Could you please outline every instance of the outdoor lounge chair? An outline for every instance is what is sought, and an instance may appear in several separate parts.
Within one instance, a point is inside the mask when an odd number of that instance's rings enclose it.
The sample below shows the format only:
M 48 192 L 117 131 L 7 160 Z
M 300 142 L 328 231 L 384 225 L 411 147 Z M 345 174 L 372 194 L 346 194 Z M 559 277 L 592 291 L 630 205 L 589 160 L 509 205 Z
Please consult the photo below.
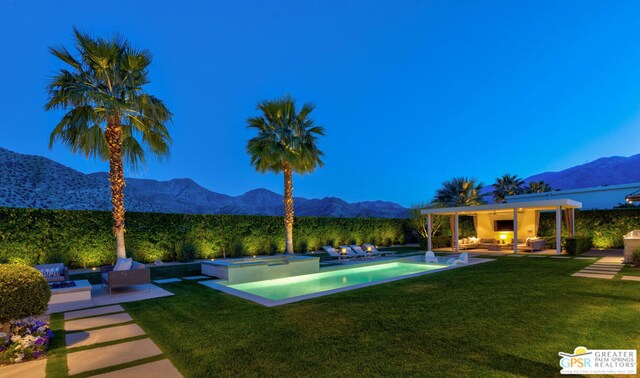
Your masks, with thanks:
M 438 260 L 433 251 L 427 251 L 425 254 L 425 263 L 438 263 Z
M 447 265 L 465 265 L 469 263 L 468 256 L 468 254 L 469 253 L 465 252 L 459 255 L 458 258 L 451 258 L 447 260 Z
M 339 253 L 336 249 L 330 246 L 322 246 L 323 250 L 328 253 L 331 258 L 334 258 L 340 260 L 345 259 L 345 260 L 353 258 L 353 257 L 348 255 Z
M 345 254 L 350 257 L 353 258 L 362 257 L 364 257 L 357 254 L 348 246 L 339 246 L 341 254 Z
M 363 244 L 363 249 L 368 252 L 382 256 L 391 256 L 395 255 L 395 251 L 381 251 L 377 250 L 375 246 L 371 244 Z
M 370 258 L 374 257 L 374 255 L 366 252 L 359 246 L 357 245 L 350 245 L 350 247 L 356 254 L 357 255 L 361 257 L 366 257 Z
M 104 266 L 100 268 L 101 270 L 102 285 L 108 287 L 110 295 L 113 288 L 118 288 L 151 283 L 150 276 L 150 270 L 143 264 L 133 261 L 130 259 L 119 259 L 115 266 Z
M 52 264 L 47 264 L 35 265 L 34 268 L 40 271 L 46 279 L 48 283 L 56 282 L 69 281 L 69 272 L 67 267 L 65 267 L 63 263 L 54 263 Z

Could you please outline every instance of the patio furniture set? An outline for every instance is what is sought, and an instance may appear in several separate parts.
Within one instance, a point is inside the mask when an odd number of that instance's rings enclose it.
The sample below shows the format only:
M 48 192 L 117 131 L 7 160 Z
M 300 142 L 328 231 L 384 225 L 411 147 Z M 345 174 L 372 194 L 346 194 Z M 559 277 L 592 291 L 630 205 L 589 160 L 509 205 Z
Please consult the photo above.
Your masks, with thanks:
M 55 304 L 84 301 L 92 299 L 91 294 L 92 286 L 88 280 L 69 280 L 69 269 L 61 263 L 47 264 L 36 265 L 33 267 L 41 272 L 49 284 L 52 295 L 49 304 Z M 100 268 L 102 286 L 108 288 L 110 294 L 112 293 L 112 289 L 151 283 L 150 270 L 143 264 L 134 261 L 130 258 L 126 259 L 118 259 L 117 263 L 113 266 L 104 266 Z
M 481 239 L 472 237 L 470 238 L 464 238 L 459 240 L 458 244 L 458 248 L 462 250 L 473 249 L 486 249 L 490 251 L 497 251 L 513 249 L 513 240 L 509 243 L 501 244 L 498 240 L 491 238 L 485 238 Z M 546 243 L 544 239 L 538 238 L 529 238 L 525 239 L 517 239 L 518 251 L 527 251 L 532 252 L 545 249 Z
M 394 251 L 378 251 L 375 246 L 371 244 L 363 244 L 362 246 L 354 245 L 341 245 L 338 250 L 331 246 L 322 246 L 323 250 L 328 253 L 330 259 L 345 260 L 350 260 L 360 258 L 371 258 L 396 255 Z

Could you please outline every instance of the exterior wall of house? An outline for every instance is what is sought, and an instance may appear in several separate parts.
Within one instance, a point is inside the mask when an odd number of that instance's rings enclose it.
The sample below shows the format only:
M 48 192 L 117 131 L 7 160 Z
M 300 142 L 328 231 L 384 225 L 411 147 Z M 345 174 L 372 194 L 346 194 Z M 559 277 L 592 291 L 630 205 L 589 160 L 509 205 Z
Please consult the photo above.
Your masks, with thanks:
M 624 204 L 626 196 L 636 191 L 640 190 L 640 183 L 629 184 L 606 186 L 577 189 L 561 190 L 543 193 L 526 194 L 506 197 L 507 202 L 523 202 L 565 198 L 570 198 L 576 201 L 582 202 L 582 210 L 599 209 L 610 209 L 620 204 Z

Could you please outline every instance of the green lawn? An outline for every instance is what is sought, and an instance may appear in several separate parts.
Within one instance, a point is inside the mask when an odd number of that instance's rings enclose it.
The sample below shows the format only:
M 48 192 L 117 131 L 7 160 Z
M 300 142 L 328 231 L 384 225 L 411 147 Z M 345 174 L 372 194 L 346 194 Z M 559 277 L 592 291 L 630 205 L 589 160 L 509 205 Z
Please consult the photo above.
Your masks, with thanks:
M 404 375 L 547 376 L 559 373 L 558 351 L 572 352 L 576 346 L 598 349 L 640 349 L 640 283 L 579 278 L 569 275 L 594 262 L 587 260 L 540 259 L 501 257 L 492 262 L 356 290 L 273 308 L 269 308 L 210 289 L 191 281 L 163 285 L 176 296 L 125 304 L 126 309 L 186 377 L 235 376 L 398 376 Z

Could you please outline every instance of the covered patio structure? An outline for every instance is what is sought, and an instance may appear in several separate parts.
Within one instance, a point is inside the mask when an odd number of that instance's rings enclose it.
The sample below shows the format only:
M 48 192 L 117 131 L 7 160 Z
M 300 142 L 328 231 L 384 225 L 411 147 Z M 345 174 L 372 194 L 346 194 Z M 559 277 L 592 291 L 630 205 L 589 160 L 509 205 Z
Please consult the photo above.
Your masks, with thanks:
M 561 233 L 563 212 L 569 236 L 573 236 L 575 232 L 575 209 L 583 207 L 580 202 L 569 199 L 553 199 L 549 200 L 492 204 L 473 206 L 422 209 L 420 213 L 427 216 L 428 250 L 432 251 L 432 244 L 433 216 L 449 216 L 452 230 L 452 247 L 454 251 L 459 252 L 459 216 L 473 216 L 474 224 L 478 239 L 489 239 L 504 240 L 511 236 L 513 240 L 512 245 L 514 254 L 518 254 L 518 238 L 532 238 L 537 237 L 540 211 L 555 211 L 556 225 L 555 229 L 556 243 L 556 254 L 562 254 L 561 239 Z

